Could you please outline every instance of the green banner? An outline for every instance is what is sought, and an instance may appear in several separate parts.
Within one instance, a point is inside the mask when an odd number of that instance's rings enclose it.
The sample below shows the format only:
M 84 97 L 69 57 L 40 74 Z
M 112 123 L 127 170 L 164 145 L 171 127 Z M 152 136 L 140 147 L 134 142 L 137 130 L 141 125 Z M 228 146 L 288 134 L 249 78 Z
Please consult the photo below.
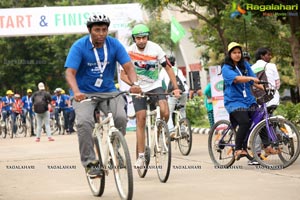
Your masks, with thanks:
M 181 24 L 173 17 L 172 16 L 171 23 L 171 35 L 170 37 L 173 42 L 176 43 L 185 36 L 185 31 Z

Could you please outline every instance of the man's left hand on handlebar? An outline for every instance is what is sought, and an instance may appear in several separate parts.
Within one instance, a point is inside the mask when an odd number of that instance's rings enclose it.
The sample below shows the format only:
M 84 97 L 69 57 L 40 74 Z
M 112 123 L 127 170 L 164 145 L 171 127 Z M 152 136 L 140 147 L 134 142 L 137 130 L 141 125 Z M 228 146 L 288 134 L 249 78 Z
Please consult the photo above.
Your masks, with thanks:
M 129 93 L 138 93 L 136 94 L 142 93 L 142 91 L 140 87 L 141 86 L 135 85 L 133 85 L 131 86 L 129 91 L 131 92 Z
M 181 90 L 179 89 L 174 89 L 172 92 L 173 95 L 177 98 L 179 98 L 181 95 Z

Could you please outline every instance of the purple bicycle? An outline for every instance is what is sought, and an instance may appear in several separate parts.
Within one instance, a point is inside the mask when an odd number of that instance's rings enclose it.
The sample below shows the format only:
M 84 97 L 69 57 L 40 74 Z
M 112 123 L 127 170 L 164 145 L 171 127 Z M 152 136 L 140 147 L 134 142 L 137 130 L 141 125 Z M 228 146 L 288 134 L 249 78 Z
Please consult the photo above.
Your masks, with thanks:
M 246 157 L 250 160 L 254 158 L 261 166 L 270 169 L 281 169 L 290 166 L 298 157 L 300 153 L 300 141 L 299 143 L 300 136 L 299 132 L 294 124 L 281 116 L 271 116 L 268 112 L 266 104 L 270 99 L 266 97 L 266 101 L 259 107 L 257 109 L 255 113 L 252 117 L 252 123 L 244 143 L 247 143 L 247 150 L 248 154 Z M 229 168 L 235 161 L 234 153 L 235 151 L 235 137 L 238 126 L 234 126 L 229 120 L 220 120 L 214 124 L 209 133 L 208 144 L 208 148 L 210 157 L 216 167 Z M 269 83 L 261 82 L 264 86 L 266 95 L 272 96 L 274 94 L 274 90 L 265 86 Z M 270 148 L 272 148 L 273 152 L 269 152 Z

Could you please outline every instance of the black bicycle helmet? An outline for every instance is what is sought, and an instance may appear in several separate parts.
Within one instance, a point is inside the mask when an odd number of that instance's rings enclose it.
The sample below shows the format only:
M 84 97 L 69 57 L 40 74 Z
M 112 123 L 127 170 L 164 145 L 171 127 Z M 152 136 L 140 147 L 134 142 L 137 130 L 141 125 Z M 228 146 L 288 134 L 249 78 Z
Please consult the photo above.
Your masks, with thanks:
M 98 15 L 94 15 L 89 17 L 87 21 L 87 27 L 90 28 L 95 24 L 106 24 L 108 27 L 110 24 L 110 20 L 106 15 L 102 14 Z
M 248 51 L 243 51 L 243 57 L 245 58 L 249 58 L 250 60 L 251 56 L 250 58 L 250 53 L 246 52 Z
M 171 65 L 174 66 L 175 64 L 176 59 L 175 58 L 175 57 L 171 55 L 167 57 L 169 58 L 168 59 Z

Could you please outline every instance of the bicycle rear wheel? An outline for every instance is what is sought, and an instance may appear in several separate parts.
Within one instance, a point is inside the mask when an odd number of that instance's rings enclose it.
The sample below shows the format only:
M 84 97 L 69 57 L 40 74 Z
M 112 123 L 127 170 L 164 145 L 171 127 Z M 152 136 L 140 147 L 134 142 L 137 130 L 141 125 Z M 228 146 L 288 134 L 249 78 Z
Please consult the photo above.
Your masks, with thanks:
M 137 171 L 140 178 L 144 178 L 146 176 L 151 157 L 151 151 L 149 145 L 150 145 L 149 140 L 149 134 L 151 133 L 148 133 L 148 128 L 146 125 L 145 131 L 146 135 L 145 133 L 145 153 L 144 151 L 145 155 L 145 166 L 143 167 L 137 168 Z M 138 152 L 136 149 L 136 158 L 138 158 Z
M 51 135 L 53 135 L 60 132 L 58 131 L 60 130 L 54 118 L 50 118 L 50 125 Z
M 186 156 L 189 155 L 190 152 L 192 147 L 192 135 L 191 126 L 189 120 L 186 118 L 181 118 L 179 122 L 179 139 L 177 140 L 178 142 L 179 149 L 181 153 L 181 154 Z
M 65 133 L 65 124 L 63 114 L 61 113 L 59 117 L 60 123 L 59 131 L 61 131 L 58 133 L 64 135 Z
M 25 123 L 24 125 L 22 122 L 22 119 L 18 116 L 16 120 L 17 126 L 17 133 L 19 137 L 19 135 L 25 137 L 26 137 L 27 132 L 27 128 Z
M 121 199 L 128 200 L 132 199 L 133 195 L 133 178 L 131 162 L 130 156 L 127 144 L 125 139 L 121 132 L 117 131 L 112 133 L 112 137 L 113 139 L 112 143 L 114 152 L 109 155 L 113 156 L 114 154 L 114 157 L 112 157 L 113 167 L 114 176 L 117 188 Z
M 105 174 L 103 171 L 102 175 L 103 173 L 102 177 L 93 177 L 87 176 L 88 183 L 91 190 L 94 196 L 102 196 L 102 195 L 104 191 L 105 185 Z M 99 160 L 99 166 L 102 167 L 103 165 L 100 150 L 99 146 L 99 142 L 97 138 L 98 137 L 94 137 L 94 147 L 96 155 L 97 158 L 95 159 Z
M 160 181 L 164 183 L 168 180 L 170 172 L 171 166 L 171 142 L 170 138 L 167 124 L 163 121 L 158 119 L 157 124 L 157 138 L 158 142 L 157 146 L 154 147 L 155 154 L 156 168 L 158 176 Z
M 231 166 L 235 161 L 234 155 L 235 137 L 235 132 L 231 127 L 231 125 L 229 121 L 225 120 L 221 120 L 217 122 L 216 122 L 210 130 L 209 133 L 208 143 L 208 147 L 209 155 L 215 166 L 227 168 Z
M 285 168 L 291 165 L 298 157 L 300 153 L 300 136 L 299 132 L 293 123 L 285 119 L 281 118 L 269 118 L 269 124 L 270 128 L 275 132 L 276 136 L 276 140 L 271 142 L 270 141 L 270 146 L 278 152 L 275 154 L 271 154 L 264 148 L 265 146 L 260 138 L 262 136 L 267 134 L 266 127 L 266 121 L 260 124 L 253 130 L 253 134 L 251 136 L 251 141 L 260 141 L 260 145 L 258 145 L 254 142 L 251 142 L 250 144 L 252 152 L 255 152 L 253 156 L 257 160 L 259 164 L 268 169 L 280 169 Z

